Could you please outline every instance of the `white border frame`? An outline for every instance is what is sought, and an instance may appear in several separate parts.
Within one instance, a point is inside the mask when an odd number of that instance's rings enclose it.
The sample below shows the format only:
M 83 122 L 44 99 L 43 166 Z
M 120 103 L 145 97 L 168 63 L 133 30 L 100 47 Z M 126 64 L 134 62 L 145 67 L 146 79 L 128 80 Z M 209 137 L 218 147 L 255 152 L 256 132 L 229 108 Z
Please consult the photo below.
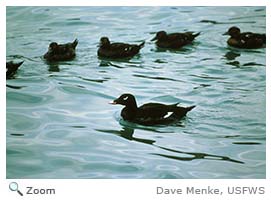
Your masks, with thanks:
M 111 199 L 120 201 L 125 200 L 146 200 L 150 201 L 168 200 L 172 201 L 179 200 L 216 200 L 231 200 L 235 201 L 242 200 L 270 200 L 271 190 L 270 180 L 271 176 L 270 172 L 271 168 L 271 149 L 269 136 L 271 107 L 270 106 L 271 100 L 270 96 L 271 90 L 271 83 L 270 78 L 271 74 L 270 69 L 271 64 L 270 57 L 266 57 L 266 153 L 266 179 L 249 179 L 239 180 L 227 179 L 223 180 L 219 179 L 215 180 L 201 179 L 170 180 L 160 179 L 151 180 L 147 179 L 143 180 L 130 179 L 125 180 L 85 179 L 81 180 L 77 179 L 65 179 L 61 180 L 47 179 L 31 179 L 15 180 L 20 184 L 20 188 L 31 186 L 47 188 L 56 188 L 56 195 L 50 196 L 51 195 L 44 196 L 38 195 L 19 197 L 16 192 L 9 192 L 8 185 L 11 180 L 6 179 L 6 93 L 4 68 L 3 66 L 6 59 L 6 6 L 174 6 L 266 6 L 266 30 L 267 40 L 266 55 L 271 55 L 271 42 L 270 38 L 271 28 L 271 0 L 166 0 L 120 0 L 116 1 L 110 0 L 98 0 L 100 1 L 89 0 L 0 0 L 0 25 L 1 29 L 0 40 L 2 45 L 0 51 L 0 60 L 2 65 L 0 94 L 3 98 L 0 104 L 1 125 L 0 126 L 1 131 L 0 138 L 0 157 L 2 161 L 0 164 L 0 176 L 1 180 L 0 185 L 1 192 L 0 196 L 8 200 L 35 200 L 73 200 L 78 199 L 83 200 L 109 200 Z M 188 186 L 205 187 L 210 186 L 220 188 L 222 191 L 227 186 L 264 186 L 266 193 L 263 195 L 225 195 L 221 196 L 213 195 L 156 195 L 155 191 L 157 186 L 163 186 L 169 188 L 184 188 Z

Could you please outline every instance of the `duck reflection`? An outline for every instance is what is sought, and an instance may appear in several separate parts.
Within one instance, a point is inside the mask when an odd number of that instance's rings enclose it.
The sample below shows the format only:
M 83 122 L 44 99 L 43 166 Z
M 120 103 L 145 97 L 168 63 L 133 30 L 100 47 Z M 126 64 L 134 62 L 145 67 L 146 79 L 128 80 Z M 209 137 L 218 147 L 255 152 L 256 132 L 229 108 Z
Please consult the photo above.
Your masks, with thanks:
M 6 84 L 6 87 L 14 89 L 21 89 L 27 86 L 18 86 Z
M 47 63 L 49 68 L 48 69 L 49 72 L 60 72 L 59 64 L 57 63 L 53 63 L 45 62 Z
M 231 61 L 237 59 L 235 58 L 242 56 L 240 55 L 242 54 L 238 53 L 232 51 L 228 51 L 224 56 L 226 59 Z
M 126 139 L 130 141 L 136 141 L 141 143 L 153 145 L 156 142 L 153 140 L 141 138 L 133 137 L 134 133 L 134 128 L 126 127 L 122 127 L 122 129 L 120 130 L 111 130 L 95 129 L 98 131 L 106 133 L 114 134 Z
M 130 141 L 134 141 L 154 146 L 162 150 L 172 153 L 174 153 L 174 155 L 170 154 L 154 153 L 150 153 L 150 154 L 167 158 L 182 161 L 189 161 L 202 159 L 207 160 L 212 160 L 225 161 L 235 163 L 244 164 L 244 162 L 237 160 L 231 158 L 227 156 L 217 155 L 205 153 L 195 152 L 188 152 L 171 149 L 160 146 L 154 144 L 156 141 L 150 139 L 138 138 L 133 136 L 135 131 L 135 129 L 130 127 L 123 126 L 121 130 L 110 130 L 96 129 L 96 131 L 113 134 L 117 135 Z M 176 156 L 176 152 L 178 154 L 182 154 L 190 155 L 190 158 L 189 156 L 185 157 L 181 156 Z
M 230 65 L 236 67 L 240 67 L 240 62 L 236 60 L 236 58 L 241 56 L 241 54 L 233 51 L 231 50 L 227 52 L 224 56 L 225 59 L 229 61 L 225 64 Z
M 102 59 L 101 58 L 99 66 L 102 67 L 113 67 L 120 68 L 120 69 L 125 67 L 116 64 L 112 62 L 110 61 L 112 60 Z M 123 60 L 114 60 L 117 62 L 126 62 L 127 64 L 127 61 Z
M 218 155 L 204 153 L 196 152 L 187 152 L 179 151 L 172 149 L 162 147 L 158 146 L 156 146 L 164 150 L 169 151 L 175 153 L 191 155 L 191 157 L 182 157 L 174 155 L 175 156 L 163 154 L 157 153 L 153 153 L 153 155 L 156 155 L 161 156 L 167 158 L 184 161 L 190 161 L 198 159 L 213 160 L 219 160 L 236 163 L 243 164 L 244 164 L 244 162 L 233 159 L 230 158 L 230 157 Z
M 231 65 L 232 66 L 237 67 L 241 68 L 239 67 L 255 66 L 266 66 L 263 64 L 261 64 L 253 62 L 249 62 L 242 64 L 237 60 L 236 59 L 236 58 L 241 56 L 241 53 L 239 53 L 231 50 L 227 52 L 224 56 L 224 58 L 229 62 L 226 62 L 227 65 Z

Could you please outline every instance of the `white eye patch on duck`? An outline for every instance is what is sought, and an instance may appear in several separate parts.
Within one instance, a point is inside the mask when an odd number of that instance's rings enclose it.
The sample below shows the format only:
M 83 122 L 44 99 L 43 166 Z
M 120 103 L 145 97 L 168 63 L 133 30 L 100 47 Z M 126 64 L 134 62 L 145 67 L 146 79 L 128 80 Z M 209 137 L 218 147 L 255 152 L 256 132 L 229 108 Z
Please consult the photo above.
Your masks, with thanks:
M 127 96 L 123 98 L 124 101 L 128 100 L 129 97 Z

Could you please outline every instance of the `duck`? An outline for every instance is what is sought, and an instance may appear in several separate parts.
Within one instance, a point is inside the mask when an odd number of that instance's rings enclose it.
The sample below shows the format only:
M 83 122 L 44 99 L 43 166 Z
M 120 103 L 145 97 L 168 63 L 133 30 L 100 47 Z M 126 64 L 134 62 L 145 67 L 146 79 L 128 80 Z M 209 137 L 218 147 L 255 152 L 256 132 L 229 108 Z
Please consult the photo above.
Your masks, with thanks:
M 140 49 L 142 49 L 144 46 L 145 42 L 140 43 L 139 45 L 135 44 L 121 43 L 122 42 L 111 43 L 108 37 L 101 37 L 100 40 L 99 48 L 97 52 L 98 56 L 103 58 L 114 59 L 120 59 L 131 58 L 134 56 L 139 53 Z
M 222 35 L 230 35 L 230 37 L 227 41 L 227 44 L 230 46 L 238 48 L 249 49 L 253 49 L 265 47 L 266 41 L 266 34 L 255 33 L 249 32 L 241 32 L 240 28 L 233 26 L 234 27 L 230 27 L 227 32 Z
M 192 32 L 176 33 L 174 33 L 166 34 L 168 33 L 164 31 L 160 31 L 156 33 L 156 36 L 150 41 L 156 41 L 156 45 L 160 48 L 175 49 L 179 49 L 186 45 L 191 44 L 196 37 L 200 35 L 200 32 L 196 33 Z
M 74 59 L 76 55 L 76 46 L 78 45 L 78 41 L 76 38 L 73 42 L 64 44 L 59 44 L 55 42 L 50 43 L 47 53 L 45 53 L 43 57 L 46 61 L 50 62 L 67 61 Z
M 123 94 L 118 98 L 109 103 L 114 105 L 118 104 L 126 106 L 122 109 L 121 114 L 121 118 L 122 116 L 123 120 L 147 126 L 160 125 L 165 125 L 175 123 L 182 119 L 189 111 L 196 107 L 194 104 L 194 106 L 186 107 L 182 107 L 178 106 L 179 103 L 168 105 L 160 103 L 148 103 L 141 105 L 143 106 L 138 107 L 137 104 L 135 97 L 133 94 L 132 94 L 127 93 Z
M 10 62 L 6 62 L 6 79 L 8 79 L 12 77 L 16 72 L 20 66 L 24 63 L 24 61 L 17 63 L 12 62 L 14 61 L 8 61 Z

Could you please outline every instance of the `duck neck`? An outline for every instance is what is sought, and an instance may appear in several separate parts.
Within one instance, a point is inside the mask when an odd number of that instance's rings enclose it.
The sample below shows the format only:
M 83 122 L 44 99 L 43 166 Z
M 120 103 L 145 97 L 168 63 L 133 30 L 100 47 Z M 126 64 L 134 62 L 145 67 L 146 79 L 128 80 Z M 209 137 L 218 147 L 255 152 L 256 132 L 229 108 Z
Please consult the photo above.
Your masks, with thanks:
M 127 120 L 131 120 L 136 116 L 137 110 L 138 109 L 137 104 L 135 100 L 130 100 L 129 104 L 126 105 L 124 109 L 124 110 L 126 114 L 126 116 L 125 114 Z
M 137 109 L 138 109 L 136 104 L 134 105 L 125 106 L 122 110 L 121 115 L 125 121 L 126 120 L 131 121 L 136 117 L 137 113 Z
M 127 105 L 126 106 L 127 110 L 136 111 L 138 109 L 137 104 L 135 100 L 133 100 Z

